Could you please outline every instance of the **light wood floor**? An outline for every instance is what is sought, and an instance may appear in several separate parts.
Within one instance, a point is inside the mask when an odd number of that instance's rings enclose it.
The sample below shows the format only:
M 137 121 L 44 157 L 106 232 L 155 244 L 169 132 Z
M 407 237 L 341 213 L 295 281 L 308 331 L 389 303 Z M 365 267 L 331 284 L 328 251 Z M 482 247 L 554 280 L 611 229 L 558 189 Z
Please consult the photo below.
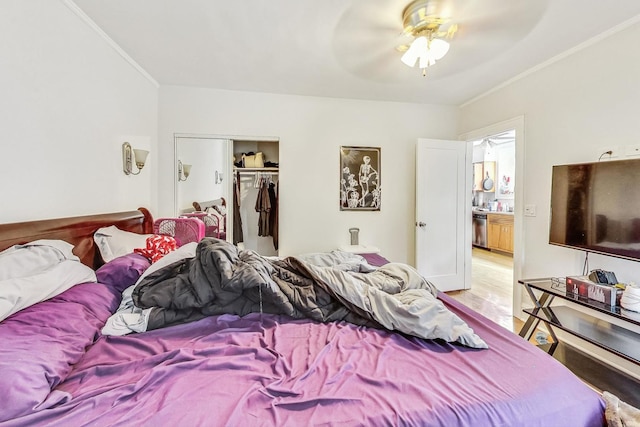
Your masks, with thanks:
M 447 294 L 509 330 L 517 333 L 521 328 L 523 323 L 520 319 L 513 317 L 513 260 L 510 256 L 473 247 L 472 255 L 472 282 L 471 289 L 467 290 L 448 292 Z

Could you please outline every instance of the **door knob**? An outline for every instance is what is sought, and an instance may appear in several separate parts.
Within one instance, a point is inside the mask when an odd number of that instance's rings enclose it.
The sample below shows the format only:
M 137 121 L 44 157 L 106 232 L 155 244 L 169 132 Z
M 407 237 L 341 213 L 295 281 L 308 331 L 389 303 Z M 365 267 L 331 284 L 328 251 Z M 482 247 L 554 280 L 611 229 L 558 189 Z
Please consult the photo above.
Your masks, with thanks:
M 417 222 L 416 225 L 423 228 L 426 227 L 426 223 L 422 222 Z

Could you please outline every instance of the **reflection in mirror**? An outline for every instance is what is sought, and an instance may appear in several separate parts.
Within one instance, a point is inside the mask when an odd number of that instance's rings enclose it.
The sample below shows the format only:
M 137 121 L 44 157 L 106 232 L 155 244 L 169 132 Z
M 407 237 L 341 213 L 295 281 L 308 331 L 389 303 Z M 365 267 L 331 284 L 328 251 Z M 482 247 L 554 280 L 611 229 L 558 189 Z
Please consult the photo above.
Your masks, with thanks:
M 221 179 L 226 176 L 230 176 L 231 159 L 230 154 L 231 140 L 188 136 L 190 137 L 175 137 L 176 182 L 174 199 L 176 216 L 195 212 L 194 202 L 208 206 L 214 201 L 224 198 L 225 201 L 229 201 L 231 193 L 227 180 Z M 227 240 L 233 239 L 229 230 L 224 230 L 229 232 L 225 233 Z M 231 209 L 230 203 L 227 203 L 227 208 Z
M 178 181 L 186 181 L 189 177 L 192 165 L 188 164 L 183 164 L 181 160 L 178 160 Z

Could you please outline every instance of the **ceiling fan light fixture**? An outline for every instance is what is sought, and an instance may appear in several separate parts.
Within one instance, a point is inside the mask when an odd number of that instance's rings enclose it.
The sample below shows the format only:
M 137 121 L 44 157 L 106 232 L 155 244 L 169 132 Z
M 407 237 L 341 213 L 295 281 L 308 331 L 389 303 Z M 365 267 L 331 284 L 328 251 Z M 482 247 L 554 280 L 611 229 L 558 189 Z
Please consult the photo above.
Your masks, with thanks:
M 435 62 L 445 56 L 449 49 L 449 43 L 441 39 L 435 39 L 429 40 L 427 36 L 418 36 L 412 43 L 407 51 L 401 56 L 401 61 L 406 65 L 410 67 L 414 67 L 417 61 L 419 68 L 424 69 L 435 64 Z
M 439 60 L 445 56 L 449 50 L 450 45 L 447 41 L 440 39 L 433 39 L 429 45 L 429 53 L 433 56 L 434 60 Z
M 405 52 L 401 58 L 402 62 L 409 67 L 414 67 L 415 64 L 418 59 L 418 56 L 416 52 L 410 49 Z
M 447 32 L 443 32 L 439 31 L 441 25 L 449 20 L 448 18 L 440 15 L 442 8 L 442 0 L 415 0 L 406 7 L 403 13 L 403 21 L 404 33 L 412 35 L 415 39 L 401 58 L 402 62 L 409 67 L 413 67 L 417 64 L 422 70 L 424 75 L 426 75 L 426 68 L 433 65 L 445 56 L 449 50 L 451 44 L 439 37 L 452 37 L 458 26 L 451 26 Z
M 419 64 L 419 68 L 423 69 L 423 70 L 432 65 L 435 64 L 435 60 L 432 56 L 428 55 L 422 55 L 420 58 Z
M 495 145 L 495 143 L 494 142 L 487 138 L 485 138 L 480 145 L 484 148 L 489 150 L 493 148 Z
M 424 56 L 424 52 L 428 52 L 428 39 L 424 36 L 420 36 L 415 39 L 411 44 L 409 48 L 403 55 L 401 58 L 401 61 L 408 66 L 413 67 L 416 63 L 416 61 Z

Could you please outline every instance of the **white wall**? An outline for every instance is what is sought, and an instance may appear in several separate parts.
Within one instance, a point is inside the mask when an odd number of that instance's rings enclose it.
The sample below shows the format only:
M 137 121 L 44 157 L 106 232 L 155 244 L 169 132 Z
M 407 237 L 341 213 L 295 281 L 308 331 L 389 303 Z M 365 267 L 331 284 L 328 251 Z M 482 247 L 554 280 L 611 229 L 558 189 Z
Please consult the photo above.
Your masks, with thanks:
M 280 242 L 280 255 L 330 250 L 349 242 L 349 227 L 360 227 L 360 243 L 377 245 L 391 260 L 414 263 L 415 183 L 414 153 L 416 140 L 420 137 L 455 139 L 457 124 L 457 109 L 451 107 L 277 95 L 170 86 L 162 86 L 160 90 L 159 115 L 159 150 L 161 173 L 158 180 L 159 215 L 173 214 L 173 195 L 168 189 L 172 188 L 173 133 L 274 137 L 279 138 L 280 188 L 279 208 Z M 340 145 L 381 146 L 382 211 L 378 212 L 339 211 L 339 149 Z
M 621 153 L 625 146 L 640 144 L 640 57 L 637 53 L 637 43 L 640 38 L 640 24 L 635 24 L 595 43 L 465 106 L 460 109 L 460 134 L 522 115 L 525 119 L 524 170 L 517 174 L 524 179 L 523 190 L 517 194 L 520 210 L 525 205 L 536 205 L 536 217 L 523 217 L 522 254 L 514 254 L 522 261 L 521 278 L 528 278 L 576 275 L 581 274 L 585 256 L 583 252 L 549 245 L 548 238 L 551 179 L 552 165 L 557 164 L 597 161 L 601 153 L 614 146 Z M 620 281 L 640 283 L 640 263 L 592 254 L 589 258 L 589 267 L 613 270 Z M 638 376 L 637 367 L 619 358 L 616 363 L 631 374 Z M 610 360 L 616 359 L 592 346 L 586 346 L 587 351 Z M 640 188 L 629 188 L 629 198 L 640 198 Z
M 556 164 L 597 161 L 603 147 L 640 144 L 640 121 L 638 117 L 640 101 L 640 55 L 635 54 L 640 36 L 640 24 L 636 24 L 523 78 L 460 109 L 460 129 L 463 133 L 521 115 L 525 116 L 525 158 L 524 183 L 523 203 L 536 205 L 537 217 L 524 217 L 524 260 L 522 273 L 524 277 L 567 276 L 581 273 L 584 260 L 584 252 L 548 245 L 550 195 L 552 166 Z M 640 282 L 640 264 L 604 256 L 590 255 L 590 267 L 614 270 L 620 280 Z M 640 189 L 629 189 L 631 197 L 640 197 Z
M 0 127 L 3 136 L 0 143 L 2 207 L 0 217 L 1 223 L 45 218 L 129 210 L 142 206 L 153 208 L 151 196 L 152 179 L 157 163 L 157 87 L 122 57 L 63 1 L 39 0 L 3 0 L 0 22 Z M 134 147 L 151 150 L 146 167 L 138 177 L 126 177 L 122 171 L 121 143 L 128 140 Z

